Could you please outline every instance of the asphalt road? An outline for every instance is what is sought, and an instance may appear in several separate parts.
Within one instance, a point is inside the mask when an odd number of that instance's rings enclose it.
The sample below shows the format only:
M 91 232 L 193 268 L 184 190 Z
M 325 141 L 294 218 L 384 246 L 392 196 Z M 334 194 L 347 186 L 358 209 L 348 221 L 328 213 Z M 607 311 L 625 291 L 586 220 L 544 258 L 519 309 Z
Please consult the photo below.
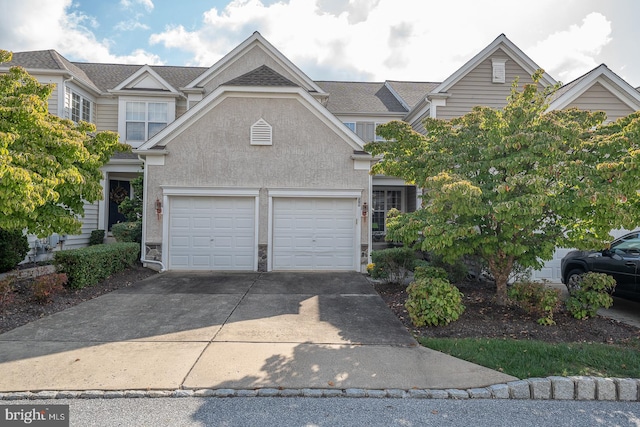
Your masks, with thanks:
M 0 402 L 0 412 L 4 413 L 5 406 L 24 404 L 70 404 L 70 425 L 87 427 L 134 426 L 312 426 L 423 426 L 553 426 L 640 426 L 640 405 L 636 402 L 569 401 L 503 400 L 374 399 L 366 398 L 136 398 L 130 399 L 90 399 Z

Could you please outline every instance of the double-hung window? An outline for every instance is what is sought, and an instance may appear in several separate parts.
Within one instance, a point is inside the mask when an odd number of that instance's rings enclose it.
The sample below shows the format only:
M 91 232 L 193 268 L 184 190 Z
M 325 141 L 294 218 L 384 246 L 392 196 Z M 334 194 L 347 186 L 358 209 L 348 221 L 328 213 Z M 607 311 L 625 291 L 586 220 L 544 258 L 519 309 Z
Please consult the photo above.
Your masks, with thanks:
M 76 122 L 82 121 L 91 122 L 91 101 L 76 93 L 72 91 L 71 96 L 71 112 L 70 117 L 72 121 Z
M 126 141 L 145 141 L 154 136 L 168 124 L 168 106 L 166 102 L 158 102 L 137 101 L 133 102 L 126 102 Z
M 402 189 L 374 189 L 372 193 L 372 231 L 376 234 L 384 234 L 386 230 L 385 224 L 388 211 L 393 208 L 403 212 L 403 205 L 402 201 L 403 191 Z

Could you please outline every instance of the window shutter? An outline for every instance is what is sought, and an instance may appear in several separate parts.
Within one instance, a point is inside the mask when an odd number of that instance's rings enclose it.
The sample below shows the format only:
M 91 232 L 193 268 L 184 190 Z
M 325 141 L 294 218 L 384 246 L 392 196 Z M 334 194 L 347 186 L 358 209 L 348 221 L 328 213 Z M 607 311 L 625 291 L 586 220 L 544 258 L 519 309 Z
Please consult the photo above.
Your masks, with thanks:
M 272 145 L 272 127 L 265 120 L 261 119 L 254 123 L 251 127 L 251 145 Z

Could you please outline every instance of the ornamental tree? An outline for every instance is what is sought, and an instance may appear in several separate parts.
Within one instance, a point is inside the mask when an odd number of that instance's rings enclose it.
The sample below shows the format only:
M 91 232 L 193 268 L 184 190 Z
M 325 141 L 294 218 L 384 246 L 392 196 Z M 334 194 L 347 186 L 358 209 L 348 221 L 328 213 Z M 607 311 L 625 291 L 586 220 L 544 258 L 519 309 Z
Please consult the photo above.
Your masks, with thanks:
M 610 239 L 609 231 L 619 228 L 633 229 L 640 224 L 639 168 L 640 160 L 640 111 L 605 125 L 605 113 L 574 110 L 548 111 L 548 98 L 557 87 L 543 88 L 538 84 L 542 71 L 534 73 L 533 82 L 520 89 L 515 81 L 504 109 L 476 107 L 467 115 L 447 121 L 429 118 L 424 121 L 426 135 L 418 134 L 405 122 L 392 122 L 378 127 L 376 132 L 388 141 L 367 144 L 366 150 L 381 158 L 371 172 L 399 177 L 424 189 L 422 207 L 416 211 L 389 218 L 387 225 L 387 239 L 403 242 L 435 253 L 452 262 L 464 255 L 477 255 L 485 261 L 497 284 L 497 304 L 505 304 L 507 299 L 507 282 L 514 265 L 539 268 L 545 260 L 550 260 L 556 247 L 599 248 Z
M 41 84 L 21 67 L 12 67 L 7 74 L 0 74 L 0 229 L 27 229 L 29 233 L 45 236 L 54 233 L 77 234 L 80 230 L 84 202 L 92 203 L 102 198 L 101 173 L 100 169 L 109 159 L 116 149 L 123 150 L 127 147 L 118 143 L 118 134 L 111 132 L 97 132 L 93 124 L 84 122 L 76 123 L 48 113 L 48 101 L 54 86 Z M 0 63 L 11 61 L 11 53 L 0 49 Z

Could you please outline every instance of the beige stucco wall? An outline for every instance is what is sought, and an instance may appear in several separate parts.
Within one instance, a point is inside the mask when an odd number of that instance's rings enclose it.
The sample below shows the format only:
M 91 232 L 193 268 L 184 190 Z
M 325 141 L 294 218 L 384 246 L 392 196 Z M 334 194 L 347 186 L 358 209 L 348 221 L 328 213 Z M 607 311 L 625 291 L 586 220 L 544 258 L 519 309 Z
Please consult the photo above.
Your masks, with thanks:
M 162 185 L 193 187 L 247 187 L 260 189 L 259 222 L 259 244 L 268 244 L 268 190 L 285 188 L 326 190 L 335 189 L 362 189 L 362 201 L 368 201 L 369 174 L 367 170 L 354 170 L 353 148 L 311 112 L 298 99 L 230 98 L 226 99 L 191 125 L 182 133 L 166 145 L 167 153 L 164 166 L 147 165 L 147 205 L 146 242 L 160 243 L 162 239 L 162 221 L 157 220 L 154 205 L 156 198 L 162 200 Z M 273 128 L 273 146 L 250 146 L 250 127 L 261 118 L 266 120 Z M 361 224 L 361 245 L 368 242 L 368 223 Z
M 206 95 L 211 92 L 221 85 L 247 73 L 254 70 L 262 65 L 266 65 L 275 71 L 293 82 L 303 86 L 296 77 L 270 57 L 262 48 L 255 46 L 240 57 L 236 59 L 226 68 L 210 81 L 206 82 L 204 86 Z

